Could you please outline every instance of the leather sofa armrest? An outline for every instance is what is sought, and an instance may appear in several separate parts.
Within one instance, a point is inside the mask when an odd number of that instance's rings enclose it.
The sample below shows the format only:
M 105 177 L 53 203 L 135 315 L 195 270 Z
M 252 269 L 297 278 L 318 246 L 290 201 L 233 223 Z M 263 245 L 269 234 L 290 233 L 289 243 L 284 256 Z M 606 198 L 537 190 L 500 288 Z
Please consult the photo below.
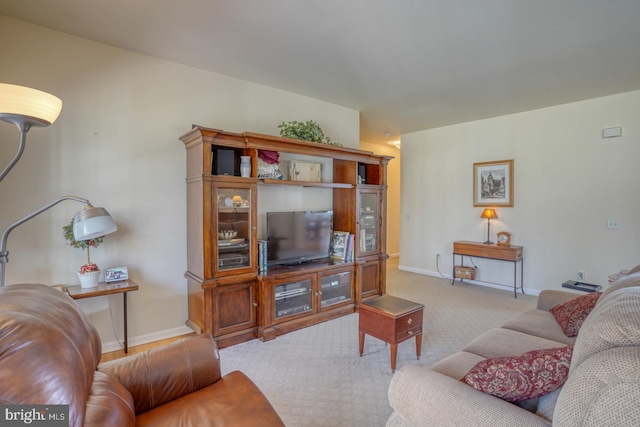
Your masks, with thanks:
M 414 365 L 408 365 L 403 367 L 394 374 L 389 389 L 389 402 L 395 413 L 395 417 L 400 417 L 413 426 L 457 426 L 472 425 L 476 427 L 547 427 L 551 425 L 548 421 L 520 407 L 475 389 L 460 381 L 426 368 Z
M 556 290 L 548 289 L 540 292 L 537 303 L 537 309 L 548 311 L 552 308 L 559 304 L 563 303 L 575 298 L 579 297 L 581 295 L 577 293 L 560 290 Z
M 220 360 L 217 346 L 211 335 L 205 335 L 185 338 L 170 344 L 99 365 L 98 370 L 114 378 L 119 382 L 130 392 L 134 399 L 136 416 L 159 406 L 217 382 L 221 377 Z

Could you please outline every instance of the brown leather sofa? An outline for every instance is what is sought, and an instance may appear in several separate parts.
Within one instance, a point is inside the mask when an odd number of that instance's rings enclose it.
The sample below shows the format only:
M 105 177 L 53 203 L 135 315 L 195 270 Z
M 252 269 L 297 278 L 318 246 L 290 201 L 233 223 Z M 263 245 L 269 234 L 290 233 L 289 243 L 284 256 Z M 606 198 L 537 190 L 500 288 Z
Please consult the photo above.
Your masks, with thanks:
M 205 335 L 191 337 L 142 353 L 101 364 L 101 342 L 96 330 L 72 299 L 58 290 L 42 285 L 29 284 L 8 286 L 0 289 L 0 404 L 50 404 L 69 405 L 69 426 L 155 426 L 199 426 L 285 426 L 268 400 L 252 381 L 238 370 L 222 377 L 218 349 L 211 336 Z

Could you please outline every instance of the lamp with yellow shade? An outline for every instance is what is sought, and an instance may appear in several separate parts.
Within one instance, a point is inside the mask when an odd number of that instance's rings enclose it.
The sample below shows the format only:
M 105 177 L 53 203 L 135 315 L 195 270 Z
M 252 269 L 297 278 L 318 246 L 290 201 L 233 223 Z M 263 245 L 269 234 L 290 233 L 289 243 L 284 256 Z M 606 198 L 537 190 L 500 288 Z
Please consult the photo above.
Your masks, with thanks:
M 484 209 L 481 215 L 481 218 L 486 218 L 487 220 L 487 241 L 484 242 L 484 244 L 493 244 L 490 239 L 490 220 L 493 219 L 498 219 L 497 213 L 496 213 L 495 209 L 491 208 L 486 208 L 488 209 Z

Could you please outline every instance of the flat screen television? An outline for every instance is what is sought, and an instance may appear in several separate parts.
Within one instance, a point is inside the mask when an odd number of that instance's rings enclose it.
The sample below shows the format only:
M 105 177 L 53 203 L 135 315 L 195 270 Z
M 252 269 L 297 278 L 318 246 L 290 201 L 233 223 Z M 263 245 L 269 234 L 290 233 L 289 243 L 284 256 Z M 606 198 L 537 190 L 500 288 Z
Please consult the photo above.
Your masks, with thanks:
M 267 249 L 267 265 L 272 266 L 282 264 L 294 264 L 312 261 L 329 257 L 332 229 L 333 210 L 328 210 L 317 211 L 266 212 Z

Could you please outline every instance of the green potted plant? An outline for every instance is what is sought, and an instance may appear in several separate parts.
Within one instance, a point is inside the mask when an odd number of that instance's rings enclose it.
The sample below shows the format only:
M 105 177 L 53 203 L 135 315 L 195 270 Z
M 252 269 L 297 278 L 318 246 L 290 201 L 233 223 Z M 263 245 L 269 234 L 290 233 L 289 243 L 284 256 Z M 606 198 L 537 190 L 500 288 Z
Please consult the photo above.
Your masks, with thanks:
M 100 269 L 96 264 L 91 262 L 90 257 L 90 248 L 96 248 L 103 242 L 104 236 L 82 241 L 75 240 L 73 232 L 73 219 L 69 224 L 63 227 L 63 233 L 70 246 L 84 250 L 86 249 L 87 257 L 87 262 L 81 266 L 77 274 L 80 280 L 80 283 L 83 288 L 91 288 L 97 286 L 100 273 Z
M 316 122 L 312 120 L 304 122 L 293 121 L 289 122 L 282 122 L 278 127 L 280 130 L 280 136 L 288 138 L 303 140 L 325 144 L 339 146 L 343 146 L 339 143 L 333 142 L 330 137 L 324 135 L 324 132 Z

